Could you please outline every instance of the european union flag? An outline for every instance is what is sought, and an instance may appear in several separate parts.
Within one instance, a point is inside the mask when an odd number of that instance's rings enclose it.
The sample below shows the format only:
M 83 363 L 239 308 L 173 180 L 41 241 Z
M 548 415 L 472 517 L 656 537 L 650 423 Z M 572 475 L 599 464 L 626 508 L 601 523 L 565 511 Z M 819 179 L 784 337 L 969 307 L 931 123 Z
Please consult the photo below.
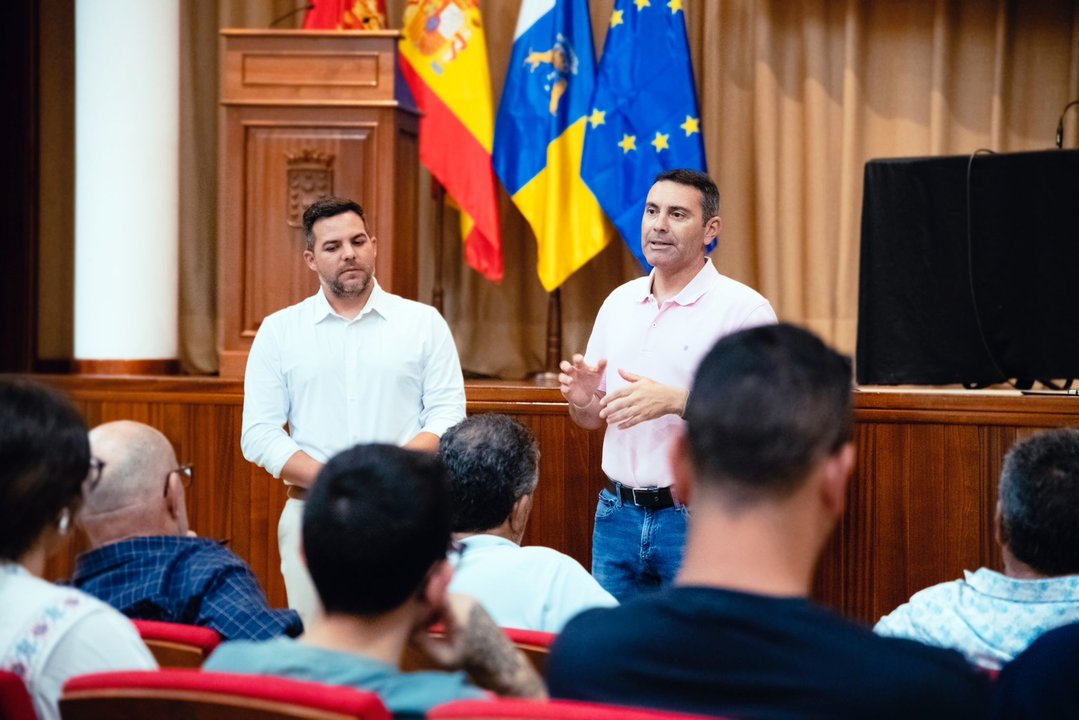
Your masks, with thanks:
M 640 226 L 648 191 L 658 173 L 671 168 L 690 168 L 706 172 L 706 162 L 691 60 L 688 47 L 682 0 L 617 0 L 611 17 L 584 144 L 582 176 L 645 270 L 651 269 L 644 258 L 640 240 Z
M 587 0 L 524 0 L 520 9 L 510 64 L 495 126 L 493 159 L 494 169 L 533 230 L 537 240 L 537 271 L 544 288 L 551 292 L 602 249 L 614 234 L 596 198 L 580 176 L 585 134 L 595 85 L 595 60 Z

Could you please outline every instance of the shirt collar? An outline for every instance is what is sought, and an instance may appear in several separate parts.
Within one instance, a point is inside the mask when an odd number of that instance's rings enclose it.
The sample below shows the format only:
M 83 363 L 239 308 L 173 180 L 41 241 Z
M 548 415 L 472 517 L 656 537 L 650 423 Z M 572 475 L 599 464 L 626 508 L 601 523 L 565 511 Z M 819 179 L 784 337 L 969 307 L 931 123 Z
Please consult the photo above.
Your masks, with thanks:
M 477 534 L 462 539 L 461 542 L 471 549 L 475 549 L 504 546 L 513 547 L 519 547 L 516 543 L 506 538 L 491 534 Z
M 179 548 L 206 542 L 215 542 L 204 538 L 195 538 L 183 536 L 139 536 L 112 543 L 88 551 L 78 556 L 74 575 L 72 582 L 77 585 L 86 580 L 129 563 L 144 560 L 151 555 L 159 555 L 167 551 L 172 552 Z
M 381 288 L 376 279 L 372 278 L 373 288 L 368 300 L 363 309 L 355 319 L 349 320 L 337 314 L 326 297 L 324 289 L 320 287 L 318 292 L 312 297 L 313 307 L 313 315 L 312 320 L 313 324 L 317 324 L 329 317 L 336 317 L 349 322 L 355 322 L 370 312 L 374 312 L 384 319 L 388 318 L 391 312 L 388 294 Z
M 679 293 L 668 301 L 682 305 L 693 305 L 709 289 L 713 286 L 720 276 L 710 257 L 706 257 L 704 265 L 693 278 Z M 652 297 L 652 289 L 655 273 L 654 267 L 645 280 L 637 297 L 638 302 L 644 302 Z
M 987 568 L 982 568 L 974 572 L 964 571 L 966 582 L 981 594 L 1016 602 L 1046 603 L 1051 602 L 1073 602 L 1079 587 L 1079 575 L 1060 576 L 1036 579 L 1019 579 L 1010 577 Z

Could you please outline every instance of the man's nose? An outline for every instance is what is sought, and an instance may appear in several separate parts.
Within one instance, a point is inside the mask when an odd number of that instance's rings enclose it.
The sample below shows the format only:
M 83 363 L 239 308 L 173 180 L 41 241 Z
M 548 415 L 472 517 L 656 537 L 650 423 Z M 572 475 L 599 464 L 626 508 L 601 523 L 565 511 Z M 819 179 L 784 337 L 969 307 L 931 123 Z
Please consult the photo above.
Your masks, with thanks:
M 657 212 L 654 217 L 653 222 L 653 230 L 664 232 L 669 229 L 668 218 L 667 214 L 663 212 Z

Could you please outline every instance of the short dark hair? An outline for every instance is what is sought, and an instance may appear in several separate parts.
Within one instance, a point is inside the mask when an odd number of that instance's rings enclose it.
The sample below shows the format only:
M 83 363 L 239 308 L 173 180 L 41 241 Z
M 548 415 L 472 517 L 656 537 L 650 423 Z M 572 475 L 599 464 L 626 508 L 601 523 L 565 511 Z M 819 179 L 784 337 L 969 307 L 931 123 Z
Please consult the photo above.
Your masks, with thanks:
M 734 503 L 752 503 L 763 499 L 787 497 L 800 486 L 818 461 L 837 452 L 852 436 L 852 384 L 850 359 L 832 350 L 811 332 L 790 324 L 764 325 L 735 333 L 719 340 L 701 362 L 691 389 L 685 415 L 691 456 L 701 485 L 716 488 Z
M 510 514 L 514 504 L 519 498 L 534 491 L 538 480 L 537 472 L 539 457 L 538 443 L 532 433 L 518 421 L 501 414 L 481 414 L 464 419 L 441 436 L 439 452 L 448 471 L 452 525 L 453 532 L 479 532 L 500 526 Z
M 1061 428 L 1040 433 L 1016 443 L 1005 456 L 999 487 L 1001 522 L 1000 533 L 1002 541 L 1016 558 L 1041 574 L 1051 576 L 1079 574 L 1079 429 Z
M 701 193 L 702 222 L 707 223 L 711 218 L 719 215 L 720 207 L 720 193 L 716 184 L 707 174 L 696 170 L 680 168 L 668 170 L 658 174 L 653 182 L 667 181 L 695 188 Z
M 314 249 L 315 236 L 313 230 L 314 224 L 319 220 L 339 215 L 348 212 L 352 212 L 358 215 L 364 222 L 364 226 L 370 232 L 363 208 L 356 202 L 352 200 L 338 197 L 324 197 L 317 200 L 305 209 L 302 221 L 306 248 L 309 252 Z
M 451 539 L 445 471 L 437 456 L 390 445 L 372 444 L 355 446 L 336 455 L 324 466 L 306 499 L 303 517 L 303 548 L 310 574 L 326 612 L 369 616 L 396 609 L 418 590 L 435 562 L 445 557 Z
M 65 507 L 75 512 L 81 500 L 82 484 L 89 470 L 90 452 L 87 427 L 84 420 L 68 400 L 57 392 L 25 379 L 0 379 L 0 559 L 17 561 L 29 550 L 45 528 L 56 520 Z

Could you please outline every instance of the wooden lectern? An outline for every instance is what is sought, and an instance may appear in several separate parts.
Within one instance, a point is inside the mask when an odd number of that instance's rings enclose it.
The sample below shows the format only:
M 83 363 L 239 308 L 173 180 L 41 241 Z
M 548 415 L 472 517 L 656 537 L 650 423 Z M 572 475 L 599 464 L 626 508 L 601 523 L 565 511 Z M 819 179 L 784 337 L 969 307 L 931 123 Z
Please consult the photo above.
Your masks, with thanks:
M 337 195 L 357 200 L 369 211 L 370 231 L 378 238 L 377 277 L 383 288 L 408 298 L 417 298 L 418 112 L 397 67 L 398 32 L 223 30 L 224 48 L 221 103 L 224 108 L 220 160 L 218 303 L 220 376 L 243 377 L 249 348 L 263 318 L 316 292 L 319 283 L 302 259 L 304 244 L 301 220 L 303 209 L 320 196 Z

